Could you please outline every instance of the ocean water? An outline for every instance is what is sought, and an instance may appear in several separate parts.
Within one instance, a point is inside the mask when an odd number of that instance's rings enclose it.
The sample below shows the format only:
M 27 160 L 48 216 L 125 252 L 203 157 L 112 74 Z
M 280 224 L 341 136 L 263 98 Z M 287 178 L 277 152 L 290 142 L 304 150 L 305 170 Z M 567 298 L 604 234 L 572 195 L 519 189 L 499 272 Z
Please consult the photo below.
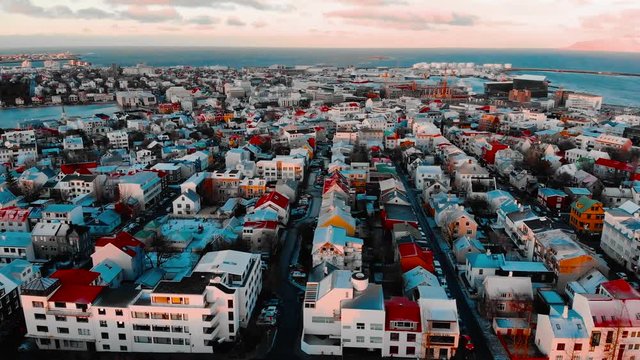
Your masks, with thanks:
M 555 50 L 453 49 L 333 49 L 249 48 L 169 47 L 70 47 L 72 48 L 0 49 L 0 53 L 9 54 L 14 53 L 70 51 L 97 66 L 109 66 L 113 64 L 128 66 L 144 63 L 153 66 L 199 66 L 222 65 L 232 67 L 268 66 L 273 64 L 294 65 L 326 64 L 340 66 L 370 66 L 408 67 L 419 62 L 473 62 L 477 64 L 490 63 L 510 63 L 514 67 L 528 67 L 640 73 L 640 53 L 619 53 L 579 52 Z M 611 76 L 557 73 L 536 73 L 547 76 L 553 86 L 603 95 L 605 103 L 626 106 L 640 106 L 640 77 Z M 20 120 L 50 117 L 49 108 L 41 109 L 20 109 L 0 110 L 0 126 L 9 126 Z M 483 86 L 475 80 L 464 79 L 478 92 Z M 85 111 L 79 110 L 77 115 L 90 115 L 91 107 Z
M 17 127 L 20 122 L 27 120 L 60 120 L 63 111 L 61 106 L 49 106 L 45 107 L 36 107 L 14 108 L 0 110 L 0 128 L 10 128 Z M 72 105 L 63 107 L 67 116 L 73 116 L 86 117 L 101 113 L 109 115 L 121 110 L 117 104 L 113 104 Z

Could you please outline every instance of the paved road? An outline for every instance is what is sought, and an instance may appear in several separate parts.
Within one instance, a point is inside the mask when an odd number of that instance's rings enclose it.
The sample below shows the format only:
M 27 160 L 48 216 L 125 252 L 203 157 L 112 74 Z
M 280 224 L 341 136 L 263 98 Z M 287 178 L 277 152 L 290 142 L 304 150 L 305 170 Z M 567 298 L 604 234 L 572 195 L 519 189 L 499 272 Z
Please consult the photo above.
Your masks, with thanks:
M 457 276 L 457 269 L 453 268 L 447 258 L 438 241 L 433 229 L 429 225 L 426 215 L 419 201 L 420 197 L 415 192 L 414 188 L 410 186 L 405 171 L 401 166 L 397 165 L 398 174 L 404 185 L 407 190 L 408 197 L 413 207 L 421 226 L 428 234 L 432 240 L 432 248 L 435 256 L 438 260 L 443 268 L 447 283 L 453 297 L 457 300 L 458 314 L 465 326 L 475 346 L 476 359 L 497 359 L 502 358 L 503 354 L 493 354 L 487 345 L 483 329 L 471 310 L 462 289 Z
M 311 208 L 306 217 L 298 220 L 290 220 L 283 247 L 281 248 L 277 274 L 278 278 L 277 284 L 279 285 L 276 291 L 282 302 L 282 313 L 278 320 L 278 332 L 274 345 L 271 350 L 264 358 L 267 359 L 301 359 L 299 335 L 301 334 L 302 316 L 301 302 L 298 297 L 299 290 L 288 282 L 290 268 L 289 267 L 296 251 L 299 251 L 300 243 L 298 239 L 299 227 L 303 224 L 312 221 L 316 221 L 320 208 L 321 202 L 321 198 L 318 190 L 313 188 L 313 182 L 315 179 L 315 175 L 311 174 L 304 193 L 308 193 L 315 196 L 310 205 Z

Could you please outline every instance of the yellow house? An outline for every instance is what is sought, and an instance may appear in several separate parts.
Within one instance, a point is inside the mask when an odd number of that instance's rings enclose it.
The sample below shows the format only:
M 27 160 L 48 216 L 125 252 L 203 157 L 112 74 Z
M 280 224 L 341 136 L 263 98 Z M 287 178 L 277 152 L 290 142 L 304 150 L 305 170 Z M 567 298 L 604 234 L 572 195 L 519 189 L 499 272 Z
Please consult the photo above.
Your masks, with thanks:
M 317 227 L 320 228 L 331 226 L 340 228 L 345 229 L 348 236 L 355 236 L 356 224 L 355 219 L 348 213 L 341 209 L 334 208 L 333 210 L 320 215 L 318 221 Z

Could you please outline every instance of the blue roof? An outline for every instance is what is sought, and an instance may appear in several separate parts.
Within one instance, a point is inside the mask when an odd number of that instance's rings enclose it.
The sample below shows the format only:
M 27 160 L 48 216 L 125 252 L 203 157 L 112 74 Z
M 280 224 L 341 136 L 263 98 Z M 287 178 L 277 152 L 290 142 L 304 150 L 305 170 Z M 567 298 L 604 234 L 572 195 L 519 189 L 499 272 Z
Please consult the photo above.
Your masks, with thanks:
M 564 299 L 562 297 L 557 291 L 553 290 L 539 290 L 539 293 L 542 298 L 544 302 L 550 305 L 564 305 L 565 303 Z
M 503 254 L 488 254 L 481 253 L 477 254 L 471 254 L 467 255 L 467 260 L 473 268 L 493 268 L 497 269 L 501 267 L 504 263 L 505 259 Z
M 31 232 L 5 232 L 0 235 L 0 247 L 28 247 L 32 243 L 31 236 Z
M 591 193 L 587 188 L 577 187 L 570 187 L 568 188 L 573 194 L 578 195 L 591 195 Z
M 75 209 L 79 205 L 67 204 L 49 204 L 48 206 L 47 204 L 43 210 L 45 212 L 69 212 Z
M 568 195 L 564 192 L 560 190 L 546 187 L 541 187 L 543 188 L 539 188 L 539 192 L 546 197 L 553 196 L 566 196 Z
M 119 265 L 114 262 L 107 259 L 99 264 L 93 267 L 92 271 L 98 272 L 103 280 L 108 283 L 111 283 L 123 270 Z
M 529 261 L 505 261 L 499 268 L 504 271 L 525 272 L 548 272 L 550 271 L 543 262 Z

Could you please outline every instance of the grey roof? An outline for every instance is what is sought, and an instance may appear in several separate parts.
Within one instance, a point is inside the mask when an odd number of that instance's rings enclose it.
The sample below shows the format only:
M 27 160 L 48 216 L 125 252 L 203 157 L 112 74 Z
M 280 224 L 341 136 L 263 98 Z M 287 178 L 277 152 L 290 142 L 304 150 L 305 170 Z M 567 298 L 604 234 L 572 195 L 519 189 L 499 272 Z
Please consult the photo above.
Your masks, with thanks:
M 209 273 L 194 272 L 191 276 L 182 278 L 180 281 L 160 281 L 153 291 L 153 293 L 182 294 L 203 294 L 211 279 L 217 274 Z
M 118 308 L 126 307 L 130 304 L 134 302 L 138 295 L 141 291 L 140 289 L 136 289 L 135 285 L 123 285 L 118 288 L 105 288 L 101 293 L 99 297 L 94 304 L 94 306 L 107 307 L 120 307 Z
M 382 286 L 377 284 L 369 284 L 365 290 L 361 292 L 356 292 L 354 289 L 354 298 L 349 300 L 343 300 L 341 308 L 344 309 L 375 310 L 384 310 L 384 298 L 382 290 Z

